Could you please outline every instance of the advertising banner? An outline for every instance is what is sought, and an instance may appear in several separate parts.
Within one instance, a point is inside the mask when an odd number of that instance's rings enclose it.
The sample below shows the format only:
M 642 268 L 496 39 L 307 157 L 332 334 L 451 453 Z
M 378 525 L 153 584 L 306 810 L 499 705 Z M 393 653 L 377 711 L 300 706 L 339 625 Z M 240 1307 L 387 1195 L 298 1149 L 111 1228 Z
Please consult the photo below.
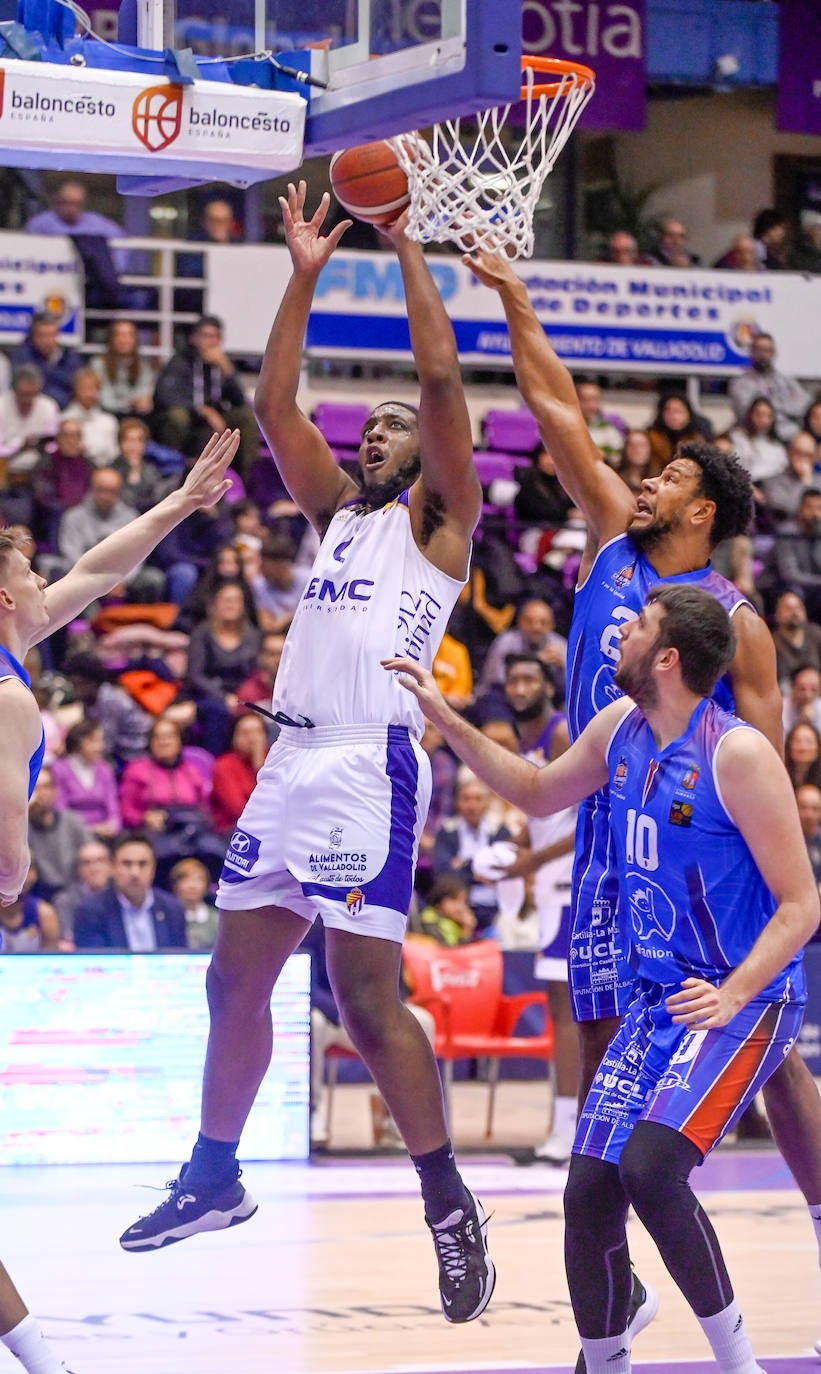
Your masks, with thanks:
M 628 3 L 609 3 L 603 0 L 523 0 L 523 50 L 528 53 L 577 61 L 592 68 L 596 74 L 596 93 L 580 119 L 581 128 L 639 130 L 644 128 L 646 109 L 645 71 L 646 37 L 645 0 L 632 0 Z
M 632 373 L 730 375 L 747 366 L 752 335 L 763 330 L 774 334 L 780 370 L 807 379 L 821 375 L 821 335 L 817 328 L 821 299 L 821 278 L 788 273 L 751 273 L 623 267 L 600 264 L 535 260 L 514 265 L 556 350 L 571 369 Z M 410 349 L 400 267 L 392 255 L 337 251 L 320 276 L 307 335 L 307 348 L 320 356 L 409 357 Z M 248 245 L 239 256 L 231 246 L 208 253 L 208 308 L 225 319 L 228 347 L 235 352 L 262 352 L 291 269 L 287 249 Z M 498 294 L 481 285 L 456 256 L 430 254 L 428 260 L 454 328 L 463 364 L 510 367 L 510 342 Z
M 821 131 L 821 7 L 816 0 L 781 0 L 779 18 L 779 60 L 776 123 L 779 130 L 820 135 Z
M 95 149 L 94 170 L 135 174 L 200 175 L 209 180 L 246 174 L 251 181 L 294 169 L 301 164 L 304 132 L 305 101 L 293 93 L 268 91 L 221 82 L 199 81 L 188 86 L 130 71 L 80 68 L 41 62 L 15 61 L 0 63 L 0 139 L 4 165 L 88 170 L 88 147 Z
M 4 232 L 0 236 L 0 344 L 7 345 L 19 342 L 25 335 L 35 311 L 48 310 L 60 316 L 62 321 L 61 340 L 68 344 L 81 344 L 83 336 L 83 307 L 84 287 L 82 267 L 71 240 L 63 237 Z

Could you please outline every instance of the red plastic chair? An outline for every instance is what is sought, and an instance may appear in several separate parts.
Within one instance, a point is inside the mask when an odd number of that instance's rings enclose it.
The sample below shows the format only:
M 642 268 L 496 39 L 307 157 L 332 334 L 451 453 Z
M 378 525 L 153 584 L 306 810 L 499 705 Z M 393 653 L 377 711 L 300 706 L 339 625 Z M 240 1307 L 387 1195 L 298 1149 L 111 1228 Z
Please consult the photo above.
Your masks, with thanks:
M 554 1059 L 554 1035 L 546 995 L 537 991 L 508 995 L 503 994 L 503 954 L 492 939 L 452 948 L 443 947 L 425 938 L 409 937 L 402 946 L 405 977 L 411 988 L 410 1000 L 429 1008 L 436 1022 L 435 1054 L 442 1063 L 443 1086 L 449 1110 L 453 1063 L 456 1059 L 486 1057 L 489 1062 L 489 1092 L 485 1139 L 491 1138 L 500 1059 L 507 1058 Z M 525 1008 L 536 1005 L 544 1009 L 544 1032 L 536 1035 L 515 1035 L 516 1026 Z

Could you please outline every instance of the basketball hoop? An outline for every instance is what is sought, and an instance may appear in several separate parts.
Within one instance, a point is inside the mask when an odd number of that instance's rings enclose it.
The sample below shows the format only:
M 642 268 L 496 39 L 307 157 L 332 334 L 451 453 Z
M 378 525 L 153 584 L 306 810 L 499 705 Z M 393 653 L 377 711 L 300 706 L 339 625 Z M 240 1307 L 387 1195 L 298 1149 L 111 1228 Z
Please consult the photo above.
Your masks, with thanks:
M 475 128 L 459 118 L 434 124 L 430 144 L 415 131 L 389 140 L 408 179 L 411 198 L 406 235 L 419 242 L 453 242 L 466 251 L 504 251 L 513 259 L 533 255 L 533 217 L 545 181 L 595 89 L 595 73 L 588 67 L 569 61 L 537 56 L 523 56 L 521 98 L 525 105 L 524 133 L 518 145 L 504 133 L 512 103 L 478 113 Z

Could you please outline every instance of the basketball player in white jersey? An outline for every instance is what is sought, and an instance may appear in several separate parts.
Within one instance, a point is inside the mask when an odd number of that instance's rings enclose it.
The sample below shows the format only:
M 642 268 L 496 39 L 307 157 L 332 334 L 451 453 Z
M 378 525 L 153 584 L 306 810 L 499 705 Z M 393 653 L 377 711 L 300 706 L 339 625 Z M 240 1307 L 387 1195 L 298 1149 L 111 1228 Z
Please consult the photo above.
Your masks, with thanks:
M 405 290 L 411 343 L 421 388 L 420 409 L 394 401 L 377 406 L 364 426 L 360 451 L 362 489 L 339 467 L 324 437 L 296 405 L 302 350 L 317 280 L 350 220 L 321 235 L 330 199 L 326 193 L 312 218 L 305 218 L 306 185 L 302 181 L 280 200 L 293 269 L 268 342 L 255 399 L 258 418 L 292 496 L 323 540 L 287 638 L 274 692 L 273 711 L 282 728 L 229 844 L 217 899 L 222 918 L 208 979 L 211 1026 L 205 1070 L 200 1138 L 166 1201 L 122 1236 L 123 1248 L 144 1251 L 246 1220 L 257 1208 L 240 1182 L 236 1154 L 240 1135 L 269 1062 L 272 1040 L 270 997 L 281 968 L 318 915 L 325 923 L 328 970 L 345 1028 L 370 1070 L 400 1130 L 419 1173 L 426 1216 L 437 1249 L 443 1315 L 456 1323 L 476 1318 L 489 1302 L 495 1275 L 485 1247 L 485 1215 L 463 1183 L 454 1165 L 435 1060 L 425 1034 L 397 996 L 401 954 L 418 845 L 430 795 L 430 766 L 419 744 L 424 722 L 417 704 L 379 665 L 393 647 L 429 668 L 468 572 L 471 538 L 482 505 L 454 335 L 420 246 L 405 238 L 402 219 L 384 231 L 397 252 Z

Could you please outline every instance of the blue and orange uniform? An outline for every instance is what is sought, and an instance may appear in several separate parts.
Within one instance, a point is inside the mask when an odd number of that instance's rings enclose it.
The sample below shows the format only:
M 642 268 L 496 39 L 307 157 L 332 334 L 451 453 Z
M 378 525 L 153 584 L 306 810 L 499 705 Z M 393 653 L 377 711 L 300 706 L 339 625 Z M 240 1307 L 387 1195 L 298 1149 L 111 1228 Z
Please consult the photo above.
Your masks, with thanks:
M 650 586 L 684 584 L 697 586 L 714 596 L 732 616 L 741 605 L 751 605 L 732 583 L 708 567 L 662 578 L 626 534 L 609 541 L 599 551 L 587 579 L 576 591 L 573 616 L 568 643 L 567 716 L 571 742 L 576 739 L 594 716 L 622 694 L 613 679 L 619 659 L 620 629 L 627 621 L 638 617 Z M 588 1021 L 624 1015 L 636 978 L 623 949 L 623 928 L 618 915 L 618 874 L 610 823 L 610 801 L 606 787 L 585 800 L 579 809 L 572 880 L 572 928 L 569 959 L 571 995 L 575 1020 Z M 734 702 L 727 677 L 718 683 L 714 696 L 721 705 L 731 710 Z
M 731 731 L 753 729 L 707 698 L 696 707 L 684 734 L 660 751 L 640 708 L 629 710 L 614 732 L 608 751 L 611 827 L 621 886 L 620 901 L 630 949 L 630 967 L 637 987 L 622 1024 L 608 1047 L 581 1115 L 574 1151 L 616 1163 L 637 1120 L 656 1122 L 682 1133 L 705 1156 L 736 1120 L 786 1055 L 799 1033 L 806 996 L 806 982 L 800 953 L 723 1028 L 701 1030 L 674 1023 L 664 1003 L 691 976 L 719 985 L 749 953 L 777 906 L 739 829 L 724 807 L 715 771 L 718 752 Z

